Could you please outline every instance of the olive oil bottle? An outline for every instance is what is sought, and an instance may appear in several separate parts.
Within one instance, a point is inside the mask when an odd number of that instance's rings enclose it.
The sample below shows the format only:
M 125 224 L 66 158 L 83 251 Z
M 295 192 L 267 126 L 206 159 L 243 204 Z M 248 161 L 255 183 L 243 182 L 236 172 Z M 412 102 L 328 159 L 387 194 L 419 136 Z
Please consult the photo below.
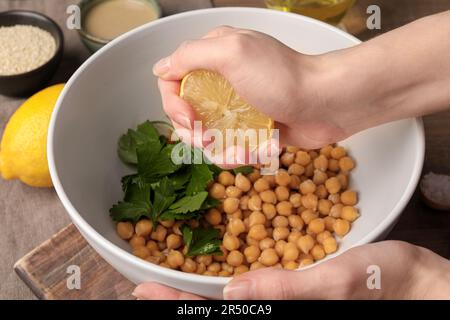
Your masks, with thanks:
M 354 4 L 355 0 L 265 0 L 267 7 L 273 9 L 289 12 L 292 12 L 311 17 L 334 25 L 339 24 L 342 19 L 350 8 Z

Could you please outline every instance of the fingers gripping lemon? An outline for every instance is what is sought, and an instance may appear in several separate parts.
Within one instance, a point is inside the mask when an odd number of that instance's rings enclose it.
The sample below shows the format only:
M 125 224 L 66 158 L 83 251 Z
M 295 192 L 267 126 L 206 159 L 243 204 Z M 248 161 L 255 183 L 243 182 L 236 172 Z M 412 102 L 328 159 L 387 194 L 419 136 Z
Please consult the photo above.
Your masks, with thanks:
M 48 127 L 51 115 L 58 97 L 64 85 L 59 84 L 47 88 L 37 93 L 31 97 L 20 106 L 10 119 L 4 131 L 0 148 L 0 173 L 4 179 L 19 179 L 23 182 L 31 186 L 38 187 L 51 187 L 52 183 L 48 166 L 46 148 Z

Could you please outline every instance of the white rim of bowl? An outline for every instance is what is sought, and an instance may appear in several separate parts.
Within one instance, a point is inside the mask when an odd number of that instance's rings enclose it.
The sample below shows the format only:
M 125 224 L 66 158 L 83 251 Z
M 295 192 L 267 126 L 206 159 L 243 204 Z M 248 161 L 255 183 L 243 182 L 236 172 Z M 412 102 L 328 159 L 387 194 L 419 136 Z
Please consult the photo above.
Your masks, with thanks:
M 186 281 L 192 281 L 223 286 L 233 278 L 229 277 L 220 277 L 192 274 L 166 268 L 147 262 L 133 255 L 129 252 L 117 246 L 104 237 L 85 221 L 72 204 L 61 183 L 55 164 L 53 145 L 53 139 L 55 128 L 55 124 L 65 96 L 80 74 L 93 63 L 101 54 L 130 36 L 136 34 L 149 27 L 166 23 L 187 16 L 200 16 L 206 13 L 215 12 L 242 13 L 242 12 L 289 16 L 294 19 L 306 21 L 319 27 L 333 31 L 350 40 L 356 45 L 362 42 L 359 39 L 333 26 L 317 20 L 297 14 L 262 8 L 225 7 L 227 8 L 209 8 L 184 12 L 155 20 L 130 31 L 116 38 L 97 51 L 82 64 L 71 77 L 65 86 L 58 99 L 49 124 L 47 144 L 47 153 L 50 172 L 53 183 L 58 196 L 73 222 L 80 230 L 96 241 L 99 246 L 114 256 L 121 256 L 132 265 L 153 272 L 158 273 L 170 278 L 177 278 Z M 397 204 L 380 224 L 359 241 L 351 247 L 354 247 L 374 241 L 392 224 L 397 220 L 410 199 L 418 182 L 424 161 L 425 141 L 423 123 L 421 118 L 415 118 L 418 131 L 418 150 L 419 154 L 414 165 L 413 173 L 403 194 Z

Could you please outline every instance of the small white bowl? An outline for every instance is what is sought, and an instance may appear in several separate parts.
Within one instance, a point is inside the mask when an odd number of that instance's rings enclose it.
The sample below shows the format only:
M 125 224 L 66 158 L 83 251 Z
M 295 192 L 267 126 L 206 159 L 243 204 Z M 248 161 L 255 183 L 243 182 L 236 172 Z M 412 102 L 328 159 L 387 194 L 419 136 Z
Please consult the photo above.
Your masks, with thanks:
M 261 31 L 269 34 L 295 49 L 304 53 L 317 54 L 358 44 L 360 40 L 329 25 L 303 16 L 264 9 L 250 8 L 222 8 L 192 11 L 164 18 L 148 24 L 126 34 L 106 45 L 83 64 L 68 82 L 59 99 L 50 123 L 48 139 L 48 155 L 50 170 L 57 193 L 73 222 L 93 248 L 116 269 L 133 282 L 156 281 L 176 288 L 212 298 L 222 298 L 222 288 L 231 278 L 203 276 L 171 270 L 149 263 L 132 255 L 128 243 L 118 237 L 108 212 L 110 206 L 122 197 L 120 178 L 130 171 L 118 158 L 116 148 L 119 135 L 147 119 L 156 120 L 165 118 L 161 105 L 156 79 L 152 74 L 152 65 L 162 57 L 167 55 L 186 39 L 198 38 L 214 27 L 221 25 L 228 25 Z M 336 255 L 354 246 L 368 243 L 382 238 L 391 230 L 414 191 L 421 171 L 424 155 L 424 134 L 421 119 L 409 119 L 388 124 L 362 132 L 341 143 L 348 148 L 358 164 L 352 175 L 352 187 L 359 192 L 361 217 L 355 222 L 350 233 L 344 238 Z

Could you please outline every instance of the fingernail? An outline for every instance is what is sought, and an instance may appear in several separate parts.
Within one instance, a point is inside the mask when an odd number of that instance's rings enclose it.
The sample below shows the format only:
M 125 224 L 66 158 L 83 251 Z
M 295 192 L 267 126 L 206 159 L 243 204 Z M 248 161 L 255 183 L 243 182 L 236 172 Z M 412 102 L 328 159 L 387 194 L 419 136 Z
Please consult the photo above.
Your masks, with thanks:
M 136 293 L 136 289 L 130 294 L 135 297 L 139 300 L 140 298 L 140 296 Z
M 223 291 L 223 296 L 225 300 L 242 300 L 247 299 L 250 297 L 250 293 L 252 284 L 251 281 L 243 280 L 239 281 L 233 281 L 227 285 L 225 287 Z
M 174 121 L 181 125 L 182 126 L 187 129 L 192 130 L 192 125 L 191 121 L 188 116 L 187 116 L 183 114 L 176 114 L 174 117 Z
M 159 76 L 161 76 L 168 72 L 170 68 L 170 61 L 169 56 L 158 61 L 153 67 L 153 71 L 154 75 Z

